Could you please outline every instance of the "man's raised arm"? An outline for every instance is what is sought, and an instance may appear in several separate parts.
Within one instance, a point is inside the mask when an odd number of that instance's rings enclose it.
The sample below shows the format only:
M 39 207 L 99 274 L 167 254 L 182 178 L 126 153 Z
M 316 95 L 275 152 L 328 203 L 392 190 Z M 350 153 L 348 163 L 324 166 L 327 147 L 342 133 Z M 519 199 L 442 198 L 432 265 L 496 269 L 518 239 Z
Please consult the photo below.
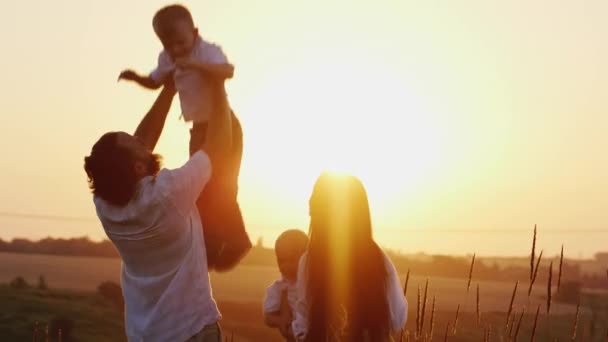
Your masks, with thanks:
M 139 124 L 134 134 L 150 151 L 153 151 L 158 141 L 161 134 L 174 96 L 176 92 L 175 87 L 172 82 L 168 82 L 163 87 L 155 102 Z

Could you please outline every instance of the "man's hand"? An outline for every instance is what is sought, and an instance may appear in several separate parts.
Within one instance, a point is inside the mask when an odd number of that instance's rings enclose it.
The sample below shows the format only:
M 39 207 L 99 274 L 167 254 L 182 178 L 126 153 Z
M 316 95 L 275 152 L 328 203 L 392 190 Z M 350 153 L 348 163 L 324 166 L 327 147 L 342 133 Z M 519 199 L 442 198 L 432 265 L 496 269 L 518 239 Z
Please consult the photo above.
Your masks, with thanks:
M 140 77 L 139 76 L 135 71 L 129 69 L 121 72 L 118 78 L 118 81 L 123 80 L 133 81 L 137 81 Z
M 176 89 L 173 75 L 172 74 L 167 77 L 166 78 L 163 84 L 163 88 L 166 89 L 167 92 L 174 95 L 177 92 Z

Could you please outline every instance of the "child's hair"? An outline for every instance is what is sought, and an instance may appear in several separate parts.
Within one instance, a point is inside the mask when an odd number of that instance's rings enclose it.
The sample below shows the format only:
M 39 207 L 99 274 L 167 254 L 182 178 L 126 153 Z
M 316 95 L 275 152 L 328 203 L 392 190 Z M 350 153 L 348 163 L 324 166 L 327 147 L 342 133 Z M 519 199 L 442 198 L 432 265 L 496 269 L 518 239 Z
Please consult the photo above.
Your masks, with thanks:
M 153 26 L 156 32 L 164 30 L 172 23 L 179 21 L 185 21 L 194 27 L 194 22 L 192 16 L 190 12 L 184 5 L 175 4 L 164 7 L 157 11 L 153 18 Z
M 300 230 L 296 229 L 287 230 L 280 234 L 275 243 L 275 251 L 281 245 L 288 245 L 290 249 L 296 250 L 300 253 L 297 254 L 302 254 L 306 249 L 308 242 L 308 237 L 305 233 Z

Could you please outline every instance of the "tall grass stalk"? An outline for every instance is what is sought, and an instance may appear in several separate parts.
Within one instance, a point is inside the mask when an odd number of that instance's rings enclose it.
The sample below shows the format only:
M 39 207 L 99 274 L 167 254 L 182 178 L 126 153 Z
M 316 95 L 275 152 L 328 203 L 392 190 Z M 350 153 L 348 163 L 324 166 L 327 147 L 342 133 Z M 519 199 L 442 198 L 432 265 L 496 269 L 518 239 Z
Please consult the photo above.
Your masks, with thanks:
M 519 282 L 520 281 L 516 281 L 510 302 L 507 315 L 507 320 L 505 328 L 505 330 L 507 330 L 509 325 L 509 321 L 512 313 L 514 301 L 516 294 Z
M 514 335 L 513 340 L 515 342 L 516 342 L 518 337 L 521 325 L 523 318 L 524 314 L 525 316 L 526 309 L 524 308 L 521 313 L 519 318 L 518 321 Z
M 579 318 L 580 312 L 581 297 L 579 295 L 579 298 L 577 304 L 575 316 L 573 325 L 571 339 L 574 340 L 576 339 Z
M 460 303 L 459 305 L 458 303 L 455 318 L 455 319 L 453 327 L 453 335 L 456 335 L 457 333 L 457 326 L 459 318 L 460 307 Z
M 540 306 L 539 304 L 536 313 L 532 330 L 531 338 L 531 342 L 534 342 L 535 338 L 538 321 L 538 318 L 540 310 Z
M 552 301 L 552 277 L 553 261 L 551 261 L 549 268 L 548 284 L 547 291 L 547 314 L 551 313 L 550 312 L 551 305 Z
M 534 227 L 534 231 L 532 245 L 531 253 L 530 258 L 530 281 L 532 281 L 534 271 L 535 257 L 536 240 L 537 234 L 537 226 L 535 223 Z
M 429 337 L 431 341 L 432 341 L 434 333 L 434 329 L 435 321 L 434 323 L 435 315 L 435 310 L 436 296 L 434 295 L 433 297 L 432 304 L 430 322 L 430 326 Z
M 406 279 L 404 284 L 403 293 L 404 297 L 405 297 L 407 293 L 408 285 L 410 277 L 410 270 L 409 267 L 406 275 Z
M 530 297 L 534 283 L 537 277 L 538 271 L 542 257 L 543 253 L 543 250 L 541 250 L 541 251 L 538 258 L 536 262 L 536 266 L 534 270 L 533 276 L 530 282 L 528 293 L 528 297 Z
M 558 276 L 557 293 L 559 293 L 561 288 L 561 284 L 563 265 L 564 250 L 564 246 L 562 243 L 560 255 L 559 272 Z
M 428 288 L 429 282 L 428 277 L 426 280 L 424 294 L 422 305 L 421 318 L 420 323 L 420 327 L 419 331 L 422 333 L 424 330 L 424 324 L 425 320 L 426 308 L 428 292 Z

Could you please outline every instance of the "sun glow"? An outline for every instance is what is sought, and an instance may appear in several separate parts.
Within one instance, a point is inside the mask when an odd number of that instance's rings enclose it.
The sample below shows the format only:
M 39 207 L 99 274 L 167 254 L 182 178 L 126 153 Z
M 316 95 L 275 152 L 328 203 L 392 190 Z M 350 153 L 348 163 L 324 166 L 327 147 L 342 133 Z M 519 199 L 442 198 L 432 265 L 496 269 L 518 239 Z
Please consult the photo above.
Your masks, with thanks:
M 411 190 L 438 166 L 442 139 L 440 127 L 436 125 L 436 114 L 414 90 L 414 86 L 403 76 L 375 63 L 356 62 L 307 61 L 301 63 L 289 64 L 261 82 L 259 87 L 246 102 L 251 112 L 244 125 L 247 131 L 244 161 L 244 171 L 251 165 L 269 165 L 263 168 L 267 174 L 254 176 L 270 180 L 276 189 L 298 197 L 307 196 L 316 177 L 323 171 L 350 173 L 360 177 L 368 189 L 371 197 L 384 202 Z

